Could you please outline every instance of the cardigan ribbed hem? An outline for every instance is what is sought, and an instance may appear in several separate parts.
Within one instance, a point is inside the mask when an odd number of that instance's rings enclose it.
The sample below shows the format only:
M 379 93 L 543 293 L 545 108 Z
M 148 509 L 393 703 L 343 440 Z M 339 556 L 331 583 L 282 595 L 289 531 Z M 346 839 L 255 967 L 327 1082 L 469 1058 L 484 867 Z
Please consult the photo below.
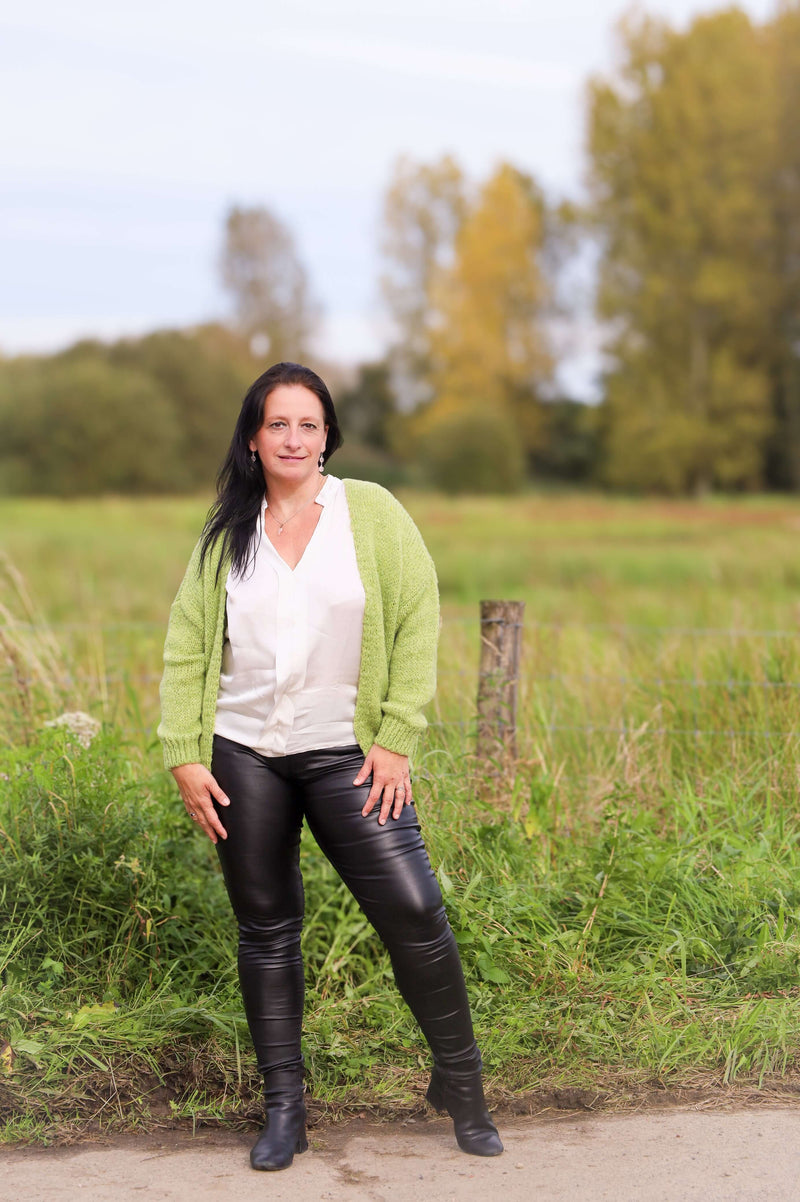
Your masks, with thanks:
M 162 738 L 162 744 L 164 765 L 167 770 L 188 763 L 204 762 L 207 757 L 202 756 L 200 752 L 200 743 L 198 739 L 182 739 Z
M 418 747 L 421 731 L 394 717 L 386 716 L 382 721 L 374 740 L 376 744 L 386 749 L 411 758 Z

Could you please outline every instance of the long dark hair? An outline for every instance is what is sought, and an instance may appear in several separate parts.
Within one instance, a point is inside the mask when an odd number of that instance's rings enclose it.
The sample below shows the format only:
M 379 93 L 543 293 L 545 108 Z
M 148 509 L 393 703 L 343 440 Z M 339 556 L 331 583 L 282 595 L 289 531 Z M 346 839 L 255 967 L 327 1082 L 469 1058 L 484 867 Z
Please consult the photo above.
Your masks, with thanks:
M 249 443 L 263 424 L 265 401 L 278 385 L 301 385 L 313 392 L 321 402 L 328 431 L 323 456 L 325 463 L 343 441 L 330 393 L 322 379 L 308 367 L 291 362 L 280 362 L 272 366 L 254 381 L 244 397 L 231 442 L 216 480 L 217 498 L 209 511 L 201 537 L 200 571 L 206 556 L 220 537 L 223 541 L 221 558 L 217 570 L 217 580 L 222 560 L 230 553 L 233 572 L 243 573 L 254 549 L 254 537 L 264 492 L 264 479 L 259 463 L 251 463 Z

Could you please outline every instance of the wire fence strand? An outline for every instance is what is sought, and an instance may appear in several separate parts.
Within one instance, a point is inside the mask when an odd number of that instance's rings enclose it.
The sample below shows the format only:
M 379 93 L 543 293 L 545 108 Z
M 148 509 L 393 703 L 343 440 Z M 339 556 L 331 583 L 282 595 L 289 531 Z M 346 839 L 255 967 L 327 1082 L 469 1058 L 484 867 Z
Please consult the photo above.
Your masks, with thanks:
M 737 739 L 792 740 L 798 733 L 794 701 L 800 686 L 800 629 L 725 627 L 694 625 L 525 619 L 521 685 L 532 704 L 523 719 L 535 732 L 553 735 L 612 735 L 619 738 Z M 104 649 L 92 670 L 76 671 L 65 653 L 62 683 L 67 689 L 91 678 L 97 684 L 153 691 L 160 678 L 160 646 L 139 650 L 136 666 L 124 667 L 131 648 L 111 653 L 114 643 L 145 632 L 163 637 L 164 622 L 132 619 L 112 622 L 72 621 L 41 623 L 14 621 L 0 624 L 0 635 L 51 638 L 60 634 L 88 635 Z M 466 707 L 473 704 L 478 682 L 478 619 L 455 614 L 443 620 L 439 677 L 446 690 L 451 684 L 459 694 L 459 717 L 438 717 L 430 724 L 437 728 L 472 729 L 474 712 L 465 720 Z M 0 678 L 14 680 L 20 687 L 36 683 L 15 662 L 0 666 Z M 655 709 L 667 697 L 678 720 L 667 722 Z M 449 641 L 475 634 L 474 648 L 448 647 Z M 603 706 L 603 714 L 591 712 L 592 705 Z M 584 665 L 589 657 L 600 658 L 600 663 Z M 779 657 L 777 643 L 786 644 Z

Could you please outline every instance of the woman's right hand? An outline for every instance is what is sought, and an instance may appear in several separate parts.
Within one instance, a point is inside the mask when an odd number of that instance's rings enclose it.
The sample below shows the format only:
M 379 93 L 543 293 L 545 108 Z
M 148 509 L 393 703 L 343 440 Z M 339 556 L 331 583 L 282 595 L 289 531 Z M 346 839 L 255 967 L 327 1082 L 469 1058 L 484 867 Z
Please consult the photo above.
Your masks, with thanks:
M 230 801 L 207 768 L 201 763 L 191 763 L 178 766 L 171 770 L 180 791 L 187 813 L 216 845 L 218 837 L 225 839 L 227 834 L 214 808 L 212 797 L 221 805 L 228 806 Z

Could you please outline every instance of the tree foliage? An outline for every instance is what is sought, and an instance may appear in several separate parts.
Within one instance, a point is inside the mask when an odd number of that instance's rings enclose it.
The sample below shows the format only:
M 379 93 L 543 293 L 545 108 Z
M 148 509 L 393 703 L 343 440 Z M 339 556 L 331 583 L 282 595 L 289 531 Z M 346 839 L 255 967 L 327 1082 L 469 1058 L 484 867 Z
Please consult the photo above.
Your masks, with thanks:
M 410 417 L 394 426 L 394 445 L 427 467 L 432 482 L 453 491 L 457 488 L 452 466 L 460 463 L 461 491 L 486 491 L 486 483 L 470 478 L 479 428 L 485 432 L 494 421 L 499 433 L 485 442 L 486 454 L 501 462 L 512 429 L 515 449 L 505 473 L 488 466 L 488 475 L 501 481 L 503 490 L 519 486 L 522 477 L 516 467 L 539 442 L 541 423 L 539 391 L 553 369 L 544 322 L 550 292 L 541 265 L 545 226 L 545 204 L 532 179 L 508 164 L 501 164 L 470 200 L 460 191 L 458 208 L 449 208 L 453 221 L 445 224 L 430 214 L 416 243 L 410 236 L 411 219 L 420 220 L 425 213 L 424 198 L 415 193 L 417 206 L 407 205 L 409 245 L 427 249 L 418 261 L 427 265 L 416 272 L 418 303 L 425 319 L 416 323 L 424 353 L 415 360 L 426 397 Z M 465 421 L 465 433 L 456 455 L 436 444 L 441 438 L 452 439 L 459 420 Z M 446 228 L 453 246 L 444 251 L 445 239 L 433 237 Z
M 381 279 L 382 292 L 393 322 L 395 337 L 391 352 L 391 362 L 402 392 L 411 405 L 431 398 L 431 338 L 435 315 L 431 295 L 435 275 L 452 263 L 456 236 L 465 216 L 467 206 L 466 185 L 461 168 L 452 156 L 446 155 L 431 164 L 417 163 L 405 155 L 398 160 L 384 200 L 382 243 L 385 269 Z
M 546 211 L 544 201 L 532 178 L 503 163 L 474 195 L 468 188 L 460 167 L 449 155 L 430 165 L 419 164 L 401 158 L 385 200 L 383 250 L 388 266 L 382 281 L 384 294 L 400 337 L 391 360 L 400 367 L 401 389 L 406 385 L 406 400 L 420 406 L 419 436 L 423 436 L 427 415 L 467 407 L 502 404 L 521 426 L 525 446 L 536 444 L 536 392 L 553 367 L 543 321 L 550 292 L 543 269 Z
M 243 393 L 262 366 L 251 355 L 246 343 L 220 326 L 206 326 L 193 331 L 161 331 L 137 340 L 124 340 L 111 345 L 82 341 L 61 354 L 47 357 L 28 357 L 0 362 L 0 424 L 4 436 L 0 446 L 0 492 L 65 495 L 210 490 L 230 439 Z
M 169 397 L 180 429 L 180 472 L 191 487 L 208 488 L 213 482 L 230 440 L 243 395 L 251 382 L 263 369 L 263 362 L 252 355 L 246 341 L 223 326 L 208 325 L 192 330 L 171 330 L 155 332 L 141 339 L 119 342 L 106 351 L 110 363 L 144 372 L 160 386 Z
M 550 481 L 566 481 L 583 484 L 593 482 L 599 459 L 600 449 L 602 406 L 590 405 L 564 397 L 559 397 L 547 401 L 541 406 L 542 422 L 540 441 L 532 457 L 534 478 Z
M 223 245 L 220 257 L 220 271 L 223 284 L 233 300 L 238 328 L 264 356 L 268 355 L 271 363 L 286 359 L 302 362 L 305 358 L 309 339 L 318 319 L 318 307 L 311 297 L 307 274 L 298 256 L 292 234 L 285 224 L 265 207 L 242 208 L 235 206 L 227 214 Z
M 779 146 L 775 77 L 767 37 L 740 11 L 733 9 L 697 19 L 684 34 L 650 18 L 628 17 L 620 27 L 621 62 L 615 77 L 591 83 L 589 143 L 594 217 L 603 245 L 598 306 L 613 332 L 609 345 L 612 366 L 607 376 L 605 478 L 612 484 L 677 492 L 702 491 L 710 487 L 755 487 L 763 481 L 766 444 L 773 426 L 774 341 L 780 286 L 775 273 L 774 179 Z
M 0 485 L 3 491 L 68 496 L 117 492 L 130 493 L 172 490 L 187 487 L 180 454 L 180 428 L 168 395 L 152 377 L 134 369 L 113 367 L 96 354 L 86 353 L 43 360 L 26 359 L 3 365 L 0 375 L 0 424 L 5 432 L 0 455 Z
M 503 163 L 484 185 L 458 231 L 453 265 L 438 272 L 431 287 L 435 319 L 431 338 L 434 402 L 430 413 L 457 411 L 463 407 L 484 406 L 490 413 L 503 413 L 513 424 L 523 449 L 530 452 L 538 443 L 541 419 L 537 397 L 553 366 L 543 321 L 549 293 L 540 266 L 544 227 L 544 201 L 530 177 Z M 429 415 L 423 413 L 420 427 L 424 430 Z
M 518 433 L 509 414 L 474 405 L 455 409 L 433 408 L 427 417 L 425 438 L 420 441 L 417 460 L 430 483 L 449 494 L 492 494 L 515 493 L 522 486 L 525 474 L 525 457 Z
M 777 110 L 776 156 L 771 187 L 774 227 L 770 268 L 776 279 L 776 303 L 772 321 L 774 345 L 772 357 L 773 436 L 768 446 L 767 471 L 769 482 L 779 487 L 800 490 L 800 3 L 785 3 L 765 29 L 766 49 L 770 57 Z
M 337 417 L 348 438 L 380 451 L 390 450 L 390 429 L 396 410 L 396 399 L 391 386 L 389 365 L 385 361 L 360 365 L 355 382 L 341 391 L 336 402 Z

